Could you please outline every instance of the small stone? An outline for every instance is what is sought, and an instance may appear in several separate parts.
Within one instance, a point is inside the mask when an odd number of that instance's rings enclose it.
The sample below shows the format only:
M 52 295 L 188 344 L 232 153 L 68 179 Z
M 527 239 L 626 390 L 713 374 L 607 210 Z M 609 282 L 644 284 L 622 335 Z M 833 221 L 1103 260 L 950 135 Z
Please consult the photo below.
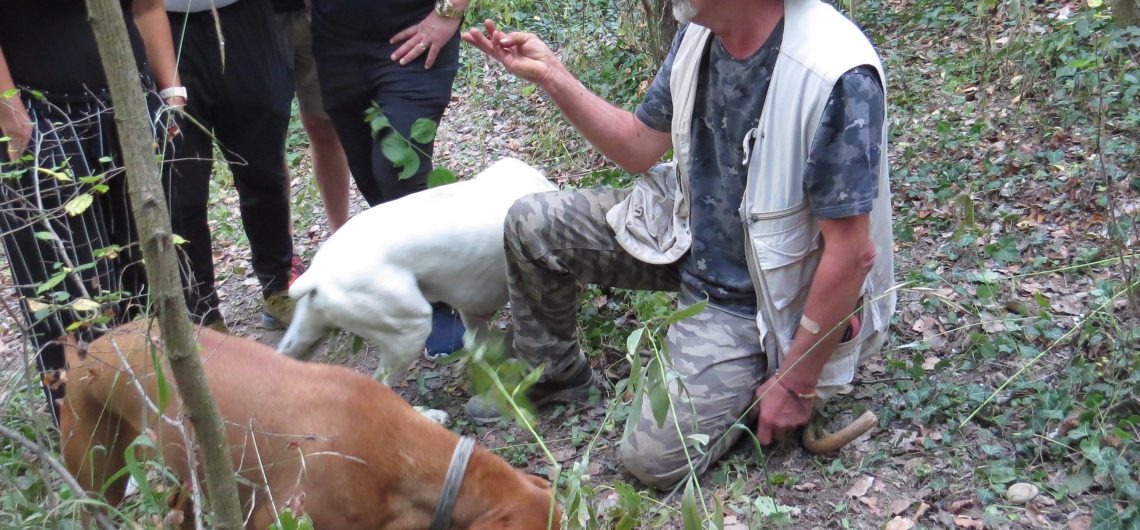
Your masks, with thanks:
M 1006 499 L 1012 503 L 1017 504 L 1025 504 L 1037 496 L 1039 491 L 1035 485 L 1027 483 L 1015 483 L 1008 488 L 1006 494 Z

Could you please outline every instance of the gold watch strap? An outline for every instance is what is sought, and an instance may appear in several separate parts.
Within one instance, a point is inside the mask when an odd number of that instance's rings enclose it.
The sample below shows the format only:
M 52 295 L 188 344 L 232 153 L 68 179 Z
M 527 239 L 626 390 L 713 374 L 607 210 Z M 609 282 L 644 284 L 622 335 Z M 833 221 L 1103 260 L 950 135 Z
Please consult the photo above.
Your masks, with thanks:
M 437 14 L 443 17 L 449 18 L 462 19 L 465 11 L 455 6 L 452 0 L 437 0 L 434 9 Z

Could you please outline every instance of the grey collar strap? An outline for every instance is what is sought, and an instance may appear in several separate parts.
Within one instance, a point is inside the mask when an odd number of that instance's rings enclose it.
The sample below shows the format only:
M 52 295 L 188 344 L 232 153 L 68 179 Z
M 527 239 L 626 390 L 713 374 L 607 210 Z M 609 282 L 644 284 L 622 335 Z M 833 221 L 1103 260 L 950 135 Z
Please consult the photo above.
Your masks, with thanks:
M 454 508 L 458 498 L 469 460 L 475 445 L 474 439 L 463 436 L 459 441 L 452 455 L 450 463 L 445 479 L 441 496 L 429 530 L 447 530 L 450 526 Z

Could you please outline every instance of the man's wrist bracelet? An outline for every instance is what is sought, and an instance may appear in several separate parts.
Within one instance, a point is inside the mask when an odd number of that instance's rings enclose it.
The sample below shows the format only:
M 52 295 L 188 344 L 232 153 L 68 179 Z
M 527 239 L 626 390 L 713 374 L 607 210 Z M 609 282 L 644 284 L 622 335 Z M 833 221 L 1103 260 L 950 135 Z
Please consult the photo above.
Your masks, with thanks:
M 163 101 L 166 101 L 174 97 L 182 97 L 183 99 L 187 99 L 188 93 L 187 89 L 183 86 L 172 86 L 160 90 L 158 94 Z

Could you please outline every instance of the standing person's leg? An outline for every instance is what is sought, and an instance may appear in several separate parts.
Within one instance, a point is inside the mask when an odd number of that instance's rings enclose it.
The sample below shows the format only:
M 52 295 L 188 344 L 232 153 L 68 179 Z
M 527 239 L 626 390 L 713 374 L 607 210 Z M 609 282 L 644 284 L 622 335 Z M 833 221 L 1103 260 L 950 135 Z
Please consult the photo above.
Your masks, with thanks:
M 541 380 L 527 394 L 534 406 L 555 401 L 582 400 L 593 383 L 593 373 L 578 343 L 577 330 L 577 298 L 583 286 L 588 283 L 619 288 L 676 291 L 680 286 L 680 278 L 676 265 L 652 265 L 639 261 L 620 246 L 605 218 L 606 212 L 628 195 L 629 189 L 599 188 L 535 194 L 523 197 L 512 206 L 505 221 L 505 242 L 512 317 L 513 350 L 530 365 L 546 367 Z M 474 423 L 484 424 L 496 421 L 501 415 L 492 401 L 483 396 L 475 396 L 464 408 Z
M 660 426 L 654 417 L 650 400 L 644 399 L 640 404 L 640 413 L 629 417 L 621 445 L 621 460 L 630 472 L 647 484 L 664 489 L 687 477 L 690 471 L 699 475 L 724 454 L 744 431 L 732 427 L 747 412 L 755 418 L 755 411 L 751 409 L 754 392 L 766 375 L 767 360 L 763 350 L 754 316 L 733 314 L 709 305 L 700 313 L 671 326 L 666 336 L 667 350 L 660 355 L 671 360 L 671 370 L 679 374 L 682 387 L 670 382 L 665 390 L 671 397 L 671 409 Z M 686 307 L 698 301 L 690 293 L 683 293 L 678 305 Z M 708 444 L 698 444 L 692 434 L 708 435 Z M 665 370 L 670 367 L 656 365 Z
M 186 116 L 178 120 L 180 134 L 171 138 L 166 146 L 163 176 L 171 218 L 172 231 L 186 241 L 178 247 L 180 254 L 180 270 L 186 289 L 187 306 L 193 318 L 203 325 L 224 329 L 225 325 L 220 309 L 220 300 L 215 287 L 212 241 L 208 220 L 209 187 L 213 168 L 213 131 L 214 101 L 220 85 L 221 69 L 217 39 L 211 18 L 202 15 L 168 12 L 174 42 L 179 48 L 179 77 L 188 92 L 187 103 L 183 110 Z
M 223 74 L 223 92 L 216 103 L 214 130 L 223 152 L 229 162 L 238 194 L 242 223 L 250 244 L 253 269 L 261 285 L 265 304 L 263 322 L 270 327 L 281 327 L 291 319 L 293 306 L 286 293 L 291 277 L 293 246 L 290 228 L 289 178 L 285 167 L 284 150 L 292 97 L 284 44 L 276 28 L 268 2 L 238 2 L 220 11 L 222 31 L 229 36 L 226 42 L 226 67 Z
M 438 124 L 450 102 L 452 85 L 458 69 L 460 39 L 458 35 L 444 46 L 431 69 L 424 69 L 424 57 L 404 65 L 389 61 L 379 64 L 374 75 L 377 82 L 377 88 L 373 100 L 388 119 L 392 127 L 381 131 L 374 139 L 372 145 L 372 178 L 375 186 L 381 190 L 383 201 L 390 201 L 427 188 L 427 176 L 433 169 L 434 141 L 423 143 L 416 142 L 411 135 L 412 126 L 417 120 L 426 119 Z M 435 303 L 433 307 L 432 331 L 426 342 L 426 350 L 429 357 L 450 354 L 463 346 L 464 327 L 457 313 L 445 303 Z M 382 152 L 380 144 L 393 134 L 400 134 L 413 145 L 419 157 L 419 169 L 406 178 L 399 178 L 402 168 L 396 167 Z M 386 44 L 379 53 L 389 56 L 396 47 Z
M 458 70 L 460 40 L 458 34 L 441 49 L 432 69 L 424 69 L 424 56 L 405 65 L 388 60 L 376 64 L 372 73 L 376 88 L 373 94 L 373 102 L 388 119 L 391 126 L 381 131 L 372 141 L 372 178 L 382 194 L 382 201 L 390 201 L 427 188 L 427 176 L 433 169 L 434 142 L 420 143 L 412 139 L 411 128 L 417 120 L 424 119 L 439 123 L 450 101 L 454 79 Z M 417 152 L 420 164 L 417 170 L 406 178 L 400 178 L 401 167 L 397 167 L 383 154 L 381 146 L 385 139 L 396 133 L 407 139 Z M 398 47 L 385 43 L 376 53 L 387 57 Z
M 323 202 L 331 230 L 335 231 L 348 220 L 349 173 L 347 160 L 332 122 L 325 110 L 321 97 L 309 19 L 304 10 L 289 12 L 277 13 L 278 26 L 285 40 L 291 63 L 291 74 L 299 106 L 301 121 L 310 142 L 310 153 L 314 177 Z
M 364 198 L 370 206 L 382 203 L 383 194 L 372 178 L 372 152 L 373 140 L 369 124 L 364 121 L 365 112 L 371 105 L 373 94 L 373 82 L 367 74 L 369 65 L 373 59 L 372 51 L 377 45 L 347 38 L 341 35 L 321 31 L 319 26 L 313 25 L 313 50 L 317 65 L 318 78 L 322 102 L 344 152 L 350 172 Z
M 106 100 L 87 97 L 63 98 L 56 100 L 27 95 L 22 99 L 35 128 L 27 152 L 33 161 L 10 164 L 0 159 L 0 168 L 9 178 L 0 179 L 0 235 L 27 325 L 27 337 L 35 354 L 38 371 L 44 375 L 66 368 L 62 346 L 55 340 L 69 332 L 70 324 L 97 316 L 103 312 L 77 309 L 73 302 L 82 299 L 103 303 L 103 309 L 114 308 L 113 324 L 126 320 L 125 301 L 115 301 L 115 294 L 125 290 L 129 297 L 137 295 L 142 286 L 121 282 L 130 241 L 115 239 L 132 224 L 129 216 L 120 218 L 126 198 L 124 177 L 118 171 L 117 149 L 102 140 L 103 134 L 114 135 Z M 62 397 L 63 386 L 43 386 L 53 418 L 58 418 L 57 399 Z M 64 207 L 86 196 L 94 198 L 85 209 L 67 214 Z M 67 180 L 44 176 L 49 171 L 70 176 Z M 83 326 L 77 332 L 86 334 L 85 341 L 94 337 Z M 107 187 L 103 192 L 93 191 L 98 185 Z M 123 249 L 116 253 L 113 245 L 118 245 Z

